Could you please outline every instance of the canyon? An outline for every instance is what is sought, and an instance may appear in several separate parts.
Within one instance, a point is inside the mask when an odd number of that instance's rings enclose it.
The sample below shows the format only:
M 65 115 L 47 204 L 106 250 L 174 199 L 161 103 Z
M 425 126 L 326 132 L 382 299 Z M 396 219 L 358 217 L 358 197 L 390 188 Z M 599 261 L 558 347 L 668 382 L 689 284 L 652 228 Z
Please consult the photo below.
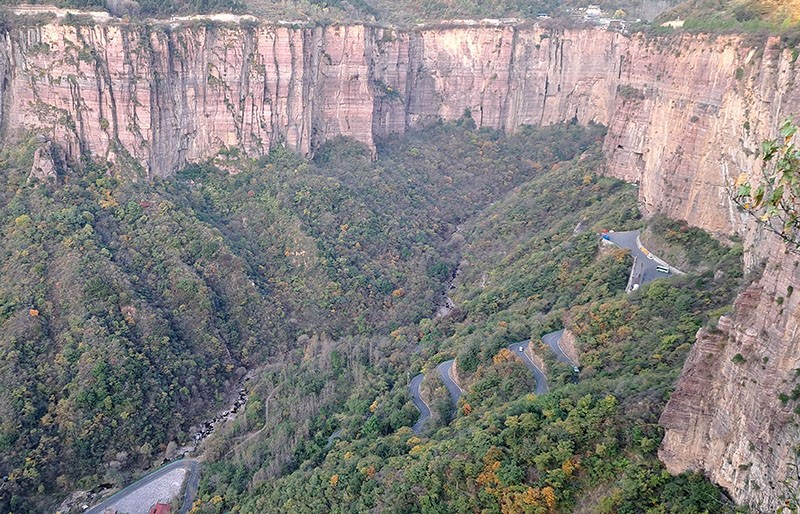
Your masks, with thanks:
M 259 156 L 278 146 L 310 156 L 328 139 L 349 136 L 374 149 L 377 141 L 441 119 L 452 120 L 469 111 L 477 126 L 512 131 L 523 124 L 600 123 L 610 128 L 605 143 L 609 174 L 640 185 L 642 202 L 648 212 L 659 211 L 722 235 L 744 231 L 747 223 L 728 200 L 727 185 L 740 174 L 756 168 L 760 141 L 774 135 L 780 120 L 800 106 L 800 92 L 794 86 L 794 56 L 779 38 L 677 34 L 657 37 L 587 28 L 568 30 L 507 20 L 428 26 L 409 31 L 363 25 L 341 26 L 262 25 L 245 16 L 236 22 L 192 21 L 160 22 L 149 25 L 115 22 L 20 24 L 6 33 L 0 46 L 0 118 L 6 139 L 22 128 L 36 131 L 63 146 L 70 161 L 86 154 L 113 161 L 124 159 L 140 168 L 147 177 L 168 177 L 190 162 L 241 154 Z
M 599 123 L 609 127 L 604 144 L 607 163 L 603 173 L 637 184 L 645 212 L 661 212 L 724 237 L 737 235 L 745 242 L 747 269 L 761 273 L 713 329 L 702 329 L 661 421 L 667 432 L 659 454 L 670 471 L 700 470 L 728 490 L 734 500 L 772 511 L 780 504 L 784 480 L 791 475 L 799 433 L 793 403 L 778 399 L 793 390 L 799 353 L 800 295 L 791 294 L 798 277 L 797 256 L 738 211 L 729 198 L 728 186 L 742 173 L 758 176 L 760 141 L 775 136 L 782 119 L 799 111 L 800 89 L 796 87 L 795 51 L 776 37 L 677 33 L 657 36 L 509 21 L 466 22 L 423 26 L 410 30 L 364 25 L 307 26 L 301 23 L 262 23 L 246 18 L 225 21 L 162 21 L 148 25 L 121 21 L 16 21 L 0 41 L 0 122 L 6 142 L 32 130 L 42 139 L 35 176 L 51 179 L 63 165 L 88 155 L 133 167 L 146 179 L 169 177 L 190 162 L 262 155 L 279 146 L 311 157 L 325 142 L 342 135 L 354 138 L 375 151 L 380 140 L 440 120 L 454 120 L 469 112 L 477 126 L 512 131 L 525 124 Z

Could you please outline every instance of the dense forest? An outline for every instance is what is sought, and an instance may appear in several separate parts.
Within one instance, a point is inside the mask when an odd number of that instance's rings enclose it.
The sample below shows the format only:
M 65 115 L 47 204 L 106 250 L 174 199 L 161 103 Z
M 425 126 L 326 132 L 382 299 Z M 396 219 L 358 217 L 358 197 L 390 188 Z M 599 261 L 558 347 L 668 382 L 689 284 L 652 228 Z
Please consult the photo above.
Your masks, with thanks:
M 699 329 L 713 331 L 743 284 L 741 244 L 736 240 L 718 241 L 701 231 L 662 217 L 643 219 L 636 205 L 636 186 L 603 177 L 602 127 L 567 124 L 518 130 L 514 135 L 478 129 L 467 111 L 461 119 L 379 143 L 377 161 L 366 147 L 345 137 L 329 141 L 308 160 L 279 148 L 256 160 L 232 147 L 165 180 L 143 181 L 123 163 L 97 162 L 86 156 L 53 182 L 41 182 L 29 175 L 34 154 L 44 141 L 31 134 L 0 148 L 0 475 L 0 513 L 49 512 L 67 493 L 109 483 L 120 485 L 176 456 L 176 448 L 192 444 L 198 426 L 221 408 L 247 375 L 248 402 L 242 412 L 196 449 L 205 460 L 195 514 L 282 512 L 691 513 L 740 511 L 703 476 L 667 474 L 656 454 L 663 432 L 657 423 Z M 437 18 L 560 15 L 584 3 L 552 0 L 485 2 L 351 0 L 269 2 L 224 0 L 169 2 L 143 0 L 125 4 L 129 17 L 220 12 L 405 23 Z M 632 261 L 628 252 L 602 242 L 599 231 L 642 229 L 649 246 L 687 272 L 623 293 Z M 688 28 L 791 27 L 783 11 L 765 11 L 762 3 L 728 3 L 719 18 L 689 18 Z M 505 347 L 529 339 L 546 370 L 551 392 L 536 396 L 533 376 Z M 576 337 L 581 369 L 560 363 L 540 341 L 541 335 L 563 327 Z M 423 372 L 423 393 L 434 415 L 421 435 L 410 431 L 419 414 L 410 401 L 408 380 Z M 464 394 L 454 410 L 435 366 L 454 357 Z M 117 9 L 107 0 L 62 0 L 60 6 Z M 601 2 L 602 8 L 636 10 L 641 1 Z M 455 308 L 436 316 L 445 294 L 453 298 Z M 703 13 L 711 3 L 696 1 L 686 13 Z
M 124 166 L 87 162 L 55 183 L 45 184 L 27 178 L 33 152 L 41 143 L 34 137 L 4 150 L 0 210 L 3 282 L 0 291 L 0 385 L 11 394 L 0 398 L 0 472 L 10 478 L 0 493 L 0 510 L 14 512 L 41 511 L 41 503 L 69 490 L 91 487 L 101 481 L 124 482 L 133 472 L 159 462 L 169 449 L 190 442 L 197 423 L 249 369 L 257 369 L 250 401 L 240 423 L 208 444 L 207 456 L 251 462 L 237 472 L 254 484 L 317 459 L 333 425 L 360 425 L 376 438 L 413 423 L 416 413 L 403 393 L 409 371 L 465 349 L 465 373 L 491 355 L 497 345 L 531 332 L 536 315 L 581 302 L 580 288 L 625 282 L 622 255 L 602 256 L 595 262 L 596 242 L 587 231 L 577 241 L 563 240 L 561 264 L 512 294 L 500 283 L 463 304 L 488 317 L 473 328 L 446 327 L 429 319 L 461 260 L 466 232 L 478 213 L 510 193 L 532 195 L 538 187 L 553 188 L 557 183 L 530 183 L 565 175 L 558 163 L 581 155 L 584 168 L 576 182 L 594 192 L 581 196 L 564 181 L 574 208 L 596 206 L 586 214 L 610 224 L 636 223 L 632 193 L 618 183 L 593 176 L 599 161 L 594 147 L 604 130 L 570 125 L 522 130 L 510 137 L 477 129 L 468 115 L 455 124 L 437 126 L 406 139 L 382 144 L 377 163 L 366 148 L 349 140 L 331 141 L 309 162 L 279 149 L 257 162 L 229 150 L 209 164 L 192 165 L 175 178 L 150 184 L 125 178 Z M 513 321 L 483 349 L 476 343 L 518 299 L 555 284 L 565 287 L 528 306 L 531 321 Z M 566 285 L 567 272 L 585 267 L 599 276 Z M 264 419 L 263 400 L 280 386 L 273 408 L 281 417 Z M 621 213 L 599 207 L 600 198 L 626 197 Z M 454 339 L 445 343 L 440 331 L 454 330 Z M 511 217 L 525 222 L 522 204 Z M 260 427 L 268 437 L 249 437 Z M 363 410 L 376 414 L 364 421 Z M 487 245 L 504 243 L 485 238 Z
M 686 275 L 654 283 L 629 296 L 623 293 L 631 260 L 623 250 L 601 246 L 597 232 L 604 228 L 628 229 L 641 226 L 633 187 L 597 175 L 603 159 L 590 149 L 569 162 L 552 165 L 528 161 L 534 172 L 509 194 L 445 231 L 443 262 L 457 262 L 455 310 L 445 317 L 429 316 L 374 337 L 314 338 L 295 368 L 263 373 L 243 417 L 212 441 L 208 451 L 215 462 L 204 469 L 202 493 L 194 512 L 573 512 L 730 512 L 735 509 L 702 476 L 670 476 L 655 458 L 662 433 L 657 421 L 699 327 L 713 330 L 717 318 L 726 312 L 741 279 L 741 245 L 722 245 L 701 231 L 664 219 L 654 219 L 648 232 L 666 250 L 691 256 Z M 582 368 L 579 376 L 542 349 L 552 392 L 536 397 L 530 373 L 503 347 L 566 325 L 579 338 Z M 503 139 L 462 126 L 425 133 L 425 139 L 456 157 L 439 168 L 446 175 L 476 158 L 472 144 L 500 150 L 492 176 L 506 177 L 508 159 L 519 154 L 530 131 Z M 424 393 L 434 411 L 434 424 L 417 437 L 408 429 L 417 417 L 406 388 L 410 374 L 426 373 Z M 456 355 L 465 394 L 454 413 L 434 369 L 435 364 Z M 427 155 L 414 135 L 409 143 L 383 147 L 378 166 L 388 172 L 397 155 Z M 321 157 L 341 170 L 353 168 L 350 154 Z M 452 147 L 467 136 L 471 145 Z M 264 418 L 264 402 L 268 397 L 269 420 Z M 300 386 L 287 390 L 289 380 Z
M 702 232 L 665 219 L 652 220 L 646 233 L 668 253 L 685 256 L 687 275 L 653 283 L 629 296 L 623 293 L 631 260 L 626 251 L 601 245 L 598 230 L 642 228 L 634 187 L 600 175 L 602 127 L 526 127 L 511 136 L 479 129 L 466 113 L 462 119 L 380 144 L 376 162 L 366 147 L 345 138 L 328 142 L 310 162 L 278 148 L 257 161 L 229 149 L 208 163 L 191 165 L 172 179 L 149 183 L 131 179 L 123 164 L 84 163 L 53 184 L 28 178 L 36 137 L 3 150 L 1 183 L 0 386 L 12 394 L 0 397 L 0 472 L 10 478 L 0 493 L 1 512 L 38 512 L 63 493 L 109 481 L 121 484 L 191 441 L 195 428 L 249 370 L 252 377 L 246 409 L 199 448 L 205 457 L 201 495 L 193 512 L 565 512 L 588 509 L 599 512 L 722 512 L 733 510 L 715 488 L 700 476 L 671 477 L 654 455 L 662 434 L 657 422 L 697 330 L 725 313 L 741 280 L 741 245 L 723 245 Z M 565 326 L 579 338 L 580 375 L 542 349 L 535 350 L 546 364 L 551 393 L 534 397 L 532 376 L 504 347 Z M 419 417 L 407 393 L 408 380 L 421 369 L 426 375 L 423 391 L 435 415 L 420 437 L 408 429 Z M 464 395 L 455 412 L 434 370 L 436 363 L 455 356 Z M 445 316 L 433 316 L 451 281 L 456 307 Z

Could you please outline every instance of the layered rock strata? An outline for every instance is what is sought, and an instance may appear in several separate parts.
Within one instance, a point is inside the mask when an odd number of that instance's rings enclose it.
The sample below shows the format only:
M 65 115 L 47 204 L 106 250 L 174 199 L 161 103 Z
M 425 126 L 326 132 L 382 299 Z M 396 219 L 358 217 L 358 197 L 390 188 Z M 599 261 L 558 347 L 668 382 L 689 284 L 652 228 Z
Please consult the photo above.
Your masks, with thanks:
M 221 151 L 260 155 L 279 145 L 308 156 L 325 141 L 340 135 L 353 137 L 374 149 L 377 140 L 433 121 L 461 117 L 468 109 L 478 126 L 512 130 L 524 124 L 548 124 L 567 121 L 602 123 L 610 127 L 604 147 L 609 158 L 608 173 L 640 185 L 642 202 L 648 210 L 658 210 L 721 234 L 741 230 L 743 222 L 727 200 L 726 184 L 743 170 L 754 169 L 759 141 L 772 135 L 781 118 L 800 106 L 800 88 L 795 88 L 794 54 L 776 39 L 747 41 L 741 37 L 689 35 L 654 38 L 597 30 L 562 30 L 530 25 L 510 25 L 430 27 L 406 32 L 364 25 L 303 27 L 256 24 L 248 19 L 238 24 L 160 23 L 148 26 L 109 22 L 85 25 L 49 24 L 12 29 L 0 43 L 0 101 L 3 129 L 33 128 L 64 145 L 72 159 L 83 153 L 113 160 L 129 157 L 150 176 L 169 176 L 188 162 L 209 159 Z
M 140 164 L 149 176 L 169 176 L 188 162 L 202 160 L 231 149 L 251 155 L 260 155 L 279 145 L 308 156 L 326 140 L 341 135 L 353 137 L 374 149 L 375 140 L 434 121 L 460 117 L 469 109 L 478 125 L 511 130 L 523 124 L 545 124 L 569 120 L 608 123 L 614 108 L 621 61 L 615 55 L 628 46 L 628 40 L 618 34 L 596 31 L 566 33 L 533 27 L 500 26 L 432 28 L 409 32 L 362 26 L 294 27 L 289 26 L 157 24 L 151 27 L 108 23 L 82 26 L 51 24 L 15 29 L 4 38 L 0 60 L 4 128 L 34 128 L 63 143 L 72 157 L 83 154 L 114 160 L 123 155 Z
M 762 277 L 740 294 L 735 303 L 732 315 L 721 317 L 715 330 L 701 329 L 683 371 L 682 376 L 660 421 L 667 431 L 659 455 L 670 471 L 703 470 L 714 481 L 727 489 L 736 500 L 751 504 L 760 512 L 775 512 L 787 496 L 798 488 L 797 469 L 800 440 L 800 416 L 792 411 L 799 406 L 797 397 L 800 386 L 800 338 L 798 334 L 800 315 L 800 295 L 793 290 L 800 282 L 800 254 L 784 254 L 781 243 L 772 241 L 772 251 Z

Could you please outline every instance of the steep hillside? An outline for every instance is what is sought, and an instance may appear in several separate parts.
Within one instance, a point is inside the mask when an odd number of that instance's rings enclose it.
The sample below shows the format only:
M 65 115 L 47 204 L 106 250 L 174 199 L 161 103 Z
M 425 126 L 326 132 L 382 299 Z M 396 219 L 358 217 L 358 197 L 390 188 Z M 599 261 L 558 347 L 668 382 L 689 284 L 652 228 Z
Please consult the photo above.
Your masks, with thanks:
M 715 30 L 724 29 L 730 29 L 749 30 L 763 28 L 776 28 L 787 29 L 800 23 L 800 2 L 793 0 L 687 0 L 674 8 L 666 11 L 657 19 L 656 23 L 676 19 L 683 20 L 685 27 L 698 29 L 702 28 Z
M 699 327 L 719 316 L 714 312 L 729 305 L 741 274 L 741 247 L 726 248 L 705 234 L 677 224 L 686 234 L 684 249 L 704 256 L 700 266 L 686 277 L 654 282 L 633 296 L 623 293 L 631 261 L 624 251 L 602 245 L 596 232 L 607 226 L 629 228 L 642 224 L 634 204 L 636 189 L 619 181 L 596 176 L 600 155 L 587 153 L 577 159 L 543 171 L 466 222 L 453 239 L 463 241 L 455 250 L 463 256 L 454 293 L 454 313 L 397 330 L 358 376 L 366 386 L 352 388 L 342 411 L 315 419 L 312 431 L 317 433 L 277 478 L 267 449 L 275 436 L 260 434 L 207 468 L 198 509 L 202 513 L 287 512 L 449 512 L 639 512 L 650 510 L 679 514 L 732 512 L 735 508 L 699 475 L 668 476 L 655 456 L 662 433 L 657 421 Z M 530 373 L 505 347 L 560 326 L 564 319 L 576 335 L 583 368 L 577 377 L 570 367 L 548 360 L 549 394 L 535 397 Z M 408 429 L 416 418 L 408 415 L 408 372 L 423 368 L 426 397 L 437 416 L 423 434 L 415 435 Z M 457 354 L 457 375 L 464 393 L 455 410 L 434 370 L 436 364 Z M 397 366 L 397 347 L 417 345 L 408 367 Z M 225 437 L 224 449 L 254 428 L 242 422 Z M 324 373 L 311 358 L 295 376 Z M 355 348 L 350 340 L 330 343 L 338 351 L 351 353 Z M 287 421 L 276 415 L 269 423 L 272 431 L 281 432 Z M 274 382 L 265 385 L 262 398 L 272 389 Z M 325 442 L 328 434 L 336 434 L 336 442 Z M 279 401 L 270 408 L 286 409 Z
M 394 147 L 379 163 L 373 163 L 365 146 L 342 140 L 321 149 L 315 163 L 278 149 L 260 164 L 228 155 L 227 169 L 237 166 L 237 176 L 209 165 L 193 166 L 168 182 L 137 183 L 108 176 L 106 167 L 90 166 L 49 183 L 26 179 L 37 140 L 4 151 L 0 192 L 0 328 L 0 476 L 10 476 L 0 491 L 0 512 L 44 512 L 47 498 L 103 482 L 125 481 L 132 473 L 173 456 L 177 446 L 192 444 L 199 424 L 248 370 L 262 366 L 252 382 L 286 381 L 281 396 L 288 425 L 274 432 L 271 463 L 280 470 L 305 441 L 311 418 L 341 405 L 348 389 L 359 383 L 365 393 L 375 390 L 353 377 L 336 391 L 336 374 L 370 362 L 390 332 L 429 315 L 454 266 L 446 239 L 463 219 L 554 163 L 599 142 L 603 130 L 566 126 L 526 131 L 510 139 L 465 129 L 475 124 L 467 117 L 460 126 L 438 127 Z M 326 356 L 317 363 L 333 373 L 327 383 L 316 373 L 306 382 L 291 371 L 320 352 Z M 412 348 L 406 345 L 394 349 L 400 371 Z M 346 340 L 352 348 L 331 356 L 332 342 Z M 261 413 L 257 406 L 248 418 L 255 423 Z M 448 155 L 463 156 L 456 163 Z

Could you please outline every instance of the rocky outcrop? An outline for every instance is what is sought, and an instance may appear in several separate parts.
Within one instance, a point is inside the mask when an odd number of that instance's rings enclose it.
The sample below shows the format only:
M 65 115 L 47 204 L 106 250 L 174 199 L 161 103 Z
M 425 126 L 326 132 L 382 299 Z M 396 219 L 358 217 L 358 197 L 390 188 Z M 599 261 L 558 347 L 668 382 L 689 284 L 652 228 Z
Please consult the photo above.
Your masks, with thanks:
M 702 329 L 685 365 L 681 379 L 659 422 L 667 429 L 659 455 L 670 471 L 703 470 L 712 480 L 726 488 L 737 501 L 751 503 L 761 512 L 775 512 L 782 503 L 781 497 L 798 486 L 796 479 L 785 481 L 796 476 L 797 451 L 800 440 L 800 416 L 792 411 L 799 405 L 792 391 L 800 391 L 800 335 L 800 297 L 793 289 L 800 281 L 800 254 L 785 254 L 777 240 L 767 244 L 774 249 L 761 279 L 754 283 L 737 298 L 732 316 L 722 316 L 715 331 Z
M 45 141 L 42 145 L 35 150 L 31 170 L 28 178 L 28 182 L 35 180 L 47 183 L 54 183 L 58 181 L 59 177 L 63 175 L 66 165 L 62 149 L 51 141 Z
M 463 379 L 459 371 L 457 358 L 453 359 L 453 364 L 450 369 L 450 375 L 453 381 L 460 387 L 463 387 L 460 385 L 464 384 Z
M 537 368 L 538 367 L 546 376 L 548 372 L 548 367 L 545 362 L 541 355 L 537 352 L 534 344 L 528 344 L 525 348 L 525 353 L 528 357 L 534 364 Z M 540 347 L 544 345 L 535 345 Z
M 565 329 L 558 343 L 565 355 L 569 358 L 571 362 L 578 366 L 580 365 L 579 354 L 577 348 L 577 344 L 578 340 L 574 333 L 570 329 Z

